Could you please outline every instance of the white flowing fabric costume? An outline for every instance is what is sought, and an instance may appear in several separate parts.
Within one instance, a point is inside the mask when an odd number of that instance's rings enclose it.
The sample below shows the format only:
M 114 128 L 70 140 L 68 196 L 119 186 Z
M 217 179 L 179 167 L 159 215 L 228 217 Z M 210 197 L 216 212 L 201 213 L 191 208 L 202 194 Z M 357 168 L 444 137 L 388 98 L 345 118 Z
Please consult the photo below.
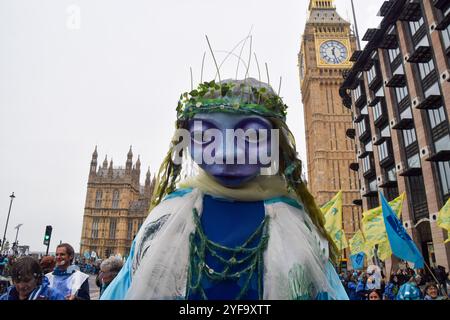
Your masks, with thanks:
M 193 215 L 194 207 L 201 216 L 204 193 L 196 187 L 192 189 L 180 189 L 169 195 L 156 207 L 150 213 L 135 238 L 127 261 L 119 274 L 103 293 L 101 300 L 126 299 L 140 300 L 149 299 L 186 299 L 190 244 L 189 237 L 195 230 Z M 277 300 L 300 299 L 304 300 L 317 299 L 348 300 L 346 293 L 328 257 L 328 242 L 317 230 L 301 203 L 285 196 L 264 200 L 265 214 L 269 217 L 268 244 L 264 254 L 263 296 L 265 300 Z

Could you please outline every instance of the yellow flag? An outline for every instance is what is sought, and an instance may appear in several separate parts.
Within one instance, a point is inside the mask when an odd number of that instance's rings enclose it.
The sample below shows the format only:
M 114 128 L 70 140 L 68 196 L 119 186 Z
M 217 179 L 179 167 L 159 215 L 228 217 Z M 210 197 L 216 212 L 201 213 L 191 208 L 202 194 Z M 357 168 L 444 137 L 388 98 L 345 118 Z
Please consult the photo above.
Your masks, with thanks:
M 362 224 L 363 228 L 363 232 L 365 236 L 366 242 L 368 245 L 373 246 L 384 241 L 387 237 L 381 206 L 370 210 L 363 213 Z M 406 193 L 404 193 L 398 197 L 390 202 L 389 203 L 394 212 L 396 212 L 397 217 L 400 217 L 403 201 Z
M 438 226 L 450 232 L 450 197 L 445 204 L 441 209 L 438 214 L 437 223 Z M 450 242 L 450 236 L 449 238 L 443 243 L 447 243 Z
M 358 230 L 354 235 L 349 241 L 350 250 L 352 255 L 358 254 L 358 253 L 366 251 L 365 240 L 361 230 Z
M 344 231 L 342 227 L 342 191 L 339 191 L 329 202 L 324 205 L 321 209 L 324 214 L 325 220 L 325 228 L 339 249 L 342 250 L 348 246 Z
M 391 257 L 392 253 L 389 241 L 387 238 L 386 240 L 378 244 L 378 258 L 383 261 Z

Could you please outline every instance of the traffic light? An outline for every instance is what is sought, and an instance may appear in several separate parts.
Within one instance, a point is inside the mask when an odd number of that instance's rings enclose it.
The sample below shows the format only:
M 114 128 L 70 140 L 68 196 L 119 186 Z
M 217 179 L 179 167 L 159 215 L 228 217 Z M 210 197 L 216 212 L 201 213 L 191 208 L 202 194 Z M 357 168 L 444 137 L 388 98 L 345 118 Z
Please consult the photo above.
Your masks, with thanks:
M 47 226 L 46 227 L 44 239 L 44 240 L 43 244 L 48 246 L 49 245 L 52 231 L 52 226 L 49 225 Z

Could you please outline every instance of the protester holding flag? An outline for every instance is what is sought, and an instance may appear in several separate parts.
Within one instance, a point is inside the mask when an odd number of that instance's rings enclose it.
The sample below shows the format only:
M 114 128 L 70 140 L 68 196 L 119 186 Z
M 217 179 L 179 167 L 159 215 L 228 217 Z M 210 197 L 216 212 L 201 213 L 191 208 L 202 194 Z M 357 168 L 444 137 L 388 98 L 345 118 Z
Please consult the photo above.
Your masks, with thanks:
M 364 259 L 366 248 L 366 246 L 364 236 L 361 230 L 358 230 L 350 240 L 349 242 L 351 254 L 350 258 L 352 263 L 353 268 L 356 270 L 360 270 L 364 268 Z
M 424 291 L 425 295 L 424 300 L 446 300 L 449 298 L 444 296 L 439 295 L 439 290 L 436 284 L 435 283 L 431 283 L 426 286 Z
M 383 261 L 391 257 L 391 250 L 387 236 L 382 211 L 382 206 L 370 210 L 363 213 L 362 224 L 362 232 L 364 233 L 365 241 L 365 253 L 369 261 L 374 256 L 373 249 L 377 244 L 378 246 L 377 257 Z M 405 193 L 388 203 L 396 214 L 397 217 L 400 217 L 402 209 L 402 205 L 406 194 Z
M 382 210 L 384 222 L 389 241 L 393 254 L 399 258 L 414 263 L 415 268 L 424 268 L 424 261 L 423 257 L 415 244 L 390 206 L 385 198 L 381 192 L 380 197 L 382 205 Z
M 397 275 L 393 274 L 390 277 L 389 282 L 386 284 L 384 292 L 384 299 L 387 300 L 395 300 L 396 297 L 399 289 L 399 283 Z
M 342 191 L 339 191 L 331 200 L 321 207 L 321 210 L 324 215 L 325 219 L 325 228 L 328 233 L 338 249 L 342 252 L 344 248 L 348 247 L 348 245 L 343 228 L 342 223 Z
M 366 273 L 362 273 L 359 278 L 358 281 L 357 286 L 355 291 L 360 300 L 365 300 L 366 298 L 368 289 L 367 288 L 367 275 Z
M 357 286 L 357 276 L 353 275 L 350 275 L 346 284 L 345 283 L 345 288 L 350 300 L 361 300 L 361 296 L 356 292 Z

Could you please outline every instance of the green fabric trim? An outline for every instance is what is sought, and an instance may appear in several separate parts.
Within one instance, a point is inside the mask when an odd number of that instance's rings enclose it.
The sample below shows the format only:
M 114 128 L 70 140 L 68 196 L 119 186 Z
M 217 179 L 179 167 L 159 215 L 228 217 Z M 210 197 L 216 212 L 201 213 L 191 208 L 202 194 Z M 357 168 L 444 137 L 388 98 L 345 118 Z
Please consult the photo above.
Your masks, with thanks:
M 279 203 L 281 202 L 287 204 L 300 210 L 304 210 L 304 209 L 303 205 L 302 205 L 295 200 L 291 198 L 285 197 L 279 197 L 270 199 L 264 201 L 265 204 L 268 205 Z
M 190 262 L 188 274 L 186 299 L 192 293 L 199 293 L 204 300 L 209 300 L 205 292 L 201 285 L 201 281 L 204 276 L 214 281 L 237 280 L 247 273 L 247 279 L 238 295 L 236 299 L 240 299 L 247 293 L 252 276 L 256 271 L 258 282 L 258 296 L 260 300 L 263 298 L 263 287 L 261 282 L 263 275 L 263 254 L 267 246 L 268 240 L 268 228 L 269 216 L 266 216 L 261 224 L 255 232 L 240 246 L 232 248 L 221 245 L 212 241 L 207 238 L 202 228 L 198 212 L 194 207 L 193 212 L 193 218 L 195 225 L 195 232 L 190 235 Z M 206 256 L 207 252 L 221 261 L 226 266 L 222 272 L 217 272 L 209 267 L 206 263 Z M 249 266 L 238 272 L 230 272 L 231 268 L 247 262 L 249 262 Z M 261 236 L 259 243 L 254 247 L 247 247 L 257 236 Z M 220 251 L 230 254 L 231 258 L 227 260 L 217 253 Z M 247 254 L 245 258 L 238 260 L 235 257 L 239 254 Z M 195 241 L 197 236 L 200 241 Z

